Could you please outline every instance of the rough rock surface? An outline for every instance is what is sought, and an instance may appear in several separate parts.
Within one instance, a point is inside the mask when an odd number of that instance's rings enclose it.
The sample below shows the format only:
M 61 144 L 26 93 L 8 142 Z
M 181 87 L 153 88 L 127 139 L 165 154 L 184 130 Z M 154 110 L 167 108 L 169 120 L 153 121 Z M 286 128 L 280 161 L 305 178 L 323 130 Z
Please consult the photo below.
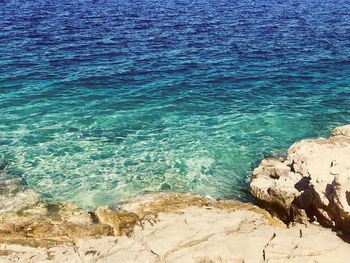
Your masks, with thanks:
M 123 208 L 130 209 L 128 213 L 143 213 L 143 218 L 158 212 L 157 223 L 145 221 L 142 226 L 135 224 L 134 232 L 128 236 L 112 236 L 72 239 L 68 242 L 61 242 L 54 244 L 24 244 L 0 242 L 0 262 L 126 262 L 152 262 L 226 263 L 293 262 L 347 262 L 350 254 L 350 245 L 337 236 L 336 232 L 314 225 L 298 225 L 288 228 L 277 219 L 272 218 L 267 212 L 252 205 L 231 201 L 222 201 L 216 202 L 190 195 L 170 194 L 145 196 L 140 203 L 136 199 L 124 204 Z M 107 215 L 106 223 L 114 225 L 121 221 L 121 217 L 104 207 L 101 216 Z M 319 242 L 326 239 L 328 242 Z M 116 216 L 116 221 L 111 220 Z
M 350 231 L 350 125 L 347 125 L 333 129 L 330 139 L 321 138 L 315 139 L 303 140 L 294 144 L 289 148 L 287 159 L 277 158 L 264 159 L 259 166 L 253 172 L 251 184 L 251 192 L 256 199 L 262 204 L 271 208 L 279 213 L 285 221 L 297 221 L 316 220 L 320 223 L 326 226 L 334 226 L 348 232 Z

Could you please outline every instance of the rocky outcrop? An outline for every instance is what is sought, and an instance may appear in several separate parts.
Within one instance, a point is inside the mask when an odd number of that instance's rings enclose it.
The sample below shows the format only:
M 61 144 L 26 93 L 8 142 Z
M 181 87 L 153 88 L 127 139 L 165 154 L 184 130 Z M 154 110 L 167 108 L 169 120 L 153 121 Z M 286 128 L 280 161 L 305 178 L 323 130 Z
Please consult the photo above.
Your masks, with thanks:
M 350 230 L 350 125 L 346 125 L 333 130 L 330 139 L 321 138 L 315 139 L 303 140 L 294 144 L 289 148 L 287 158 L 271 158 L 263 160 L 259 166 L 254 170 L 251 181 L 251 192 L 256 199 L 263 205 L 275 211 L 285 221 L 311 221 L 316 220 L 320 223 L 326 226 L 335 226 L 349 232 Z

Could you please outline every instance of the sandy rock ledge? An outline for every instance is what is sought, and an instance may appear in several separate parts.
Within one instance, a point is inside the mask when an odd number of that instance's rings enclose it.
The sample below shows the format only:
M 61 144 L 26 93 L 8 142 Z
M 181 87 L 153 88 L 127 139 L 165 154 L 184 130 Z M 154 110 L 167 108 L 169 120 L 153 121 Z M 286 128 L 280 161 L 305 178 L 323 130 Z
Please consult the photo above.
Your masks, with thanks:
M 297 224 L 290 228 L 264 210 L 250 204 L 245 204 L 235 201 L 214 201 L 196 196 L 172 193 L 165 194 L 145 195 L 130 200 L 122 205 L 118 211 L 113 211 L 106 207 L 102 207 L 95 213 L 87 213 L 70 204 L 48 207 L 43 204 L 15 213 L 3 215 L 0 221 L 0 262 L 151 262 L 226 263 L 286 262 L 347 262 L 350 254 L 350 246 L 329 229 L 314 225 L 305 226 Z

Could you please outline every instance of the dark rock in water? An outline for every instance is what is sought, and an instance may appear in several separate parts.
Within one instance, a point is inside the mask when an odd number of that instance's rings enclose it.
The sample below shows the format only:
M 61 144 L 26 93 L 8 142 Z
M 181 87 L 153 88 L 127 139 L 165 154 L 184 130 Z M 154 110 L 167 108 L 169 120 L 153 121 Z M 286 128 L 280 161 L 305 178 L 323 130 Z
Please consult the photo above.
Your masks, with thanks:
M 5 159 L 1 159 L 0 157 L 0 171 L 3 171 L 6 167 L 8 164 L 8 163 Z
M 160 190 L 164 191 L 171 190 L 171 185 L 167 184 L 168 183 L 163 183 L 160 188 Z
M 5 173 L 0 173 L 0 195 L 9 195 L 14 194 L 20 191 L 23 191 L 25 187 L 24 186 L 22 183 L 20 178 L 11 176 Z

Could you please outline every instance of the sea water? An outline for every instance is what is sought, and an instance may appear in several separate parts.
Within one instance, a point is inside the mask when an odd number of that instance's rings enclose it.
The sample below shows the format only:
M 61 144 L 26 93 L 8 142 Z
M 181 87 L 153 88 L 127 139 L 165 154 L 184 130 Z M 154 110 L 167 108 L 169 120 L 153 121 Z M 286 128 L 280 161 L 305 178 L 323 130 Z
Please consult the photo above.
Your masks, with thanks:
M 187 192 L 221 198 L 249 199 L 249 177 L 253 168 L 266 156 L 286 155 L 287 149 L 294 141 L 309 137 L 328 136 L 332 128 L 350 122 L 350 1 L 308 0 L 244 0 L 240 1 L 226 0 L 100 0 L 90 1 L 47 0 L 35 1 L 1 0 L 0 5 L 0 154 L 2 173 L 20 178 L 30 188 L 36 191 L 48 202 L 73 201 L 85 208 L 93 208 L 102 204 L 114 205 L 123 198 L 146 192 L 169 191 Z

